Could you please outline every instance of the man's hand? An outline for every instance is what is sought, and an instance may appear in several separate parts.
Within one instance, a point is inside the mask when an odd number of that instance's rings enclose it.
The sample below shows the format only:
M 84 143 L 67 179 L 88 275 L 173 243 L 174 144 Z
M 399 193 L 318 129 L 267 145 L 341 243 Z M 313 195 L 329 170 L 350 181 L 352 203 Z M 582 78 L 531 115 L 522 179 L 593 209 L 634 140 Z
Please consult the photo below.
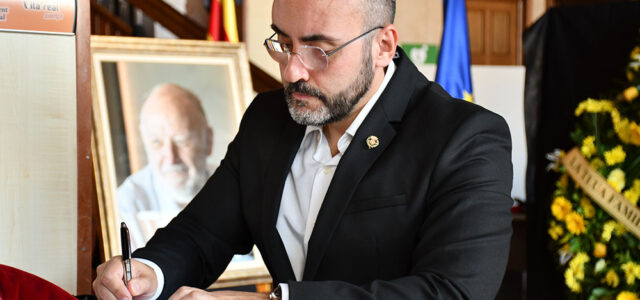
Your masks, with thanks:
M 183 286 L 174 293 L 168 300 L 199 300 L 197 299 L 206 300 L 268 300 L 269 298 L 267 294 L 258 293 L 254 293 L 231 291 L 224 291 L 208 292 L 200 289 L 184 286 Z
M 133 296 L 152 296 L 155 292 L 157 288 L 157 279 L 155 273 L 151 267 L 134 259 L 131 260 L 132 278 L 126 287 L 123 280 L 124 274 L 122 260 L 122 256 L 116 256 L 97 267 L 97 276 L 93 283 L 93 288 L 98 299 L 109 300 L 116 300 L 132 299 Z

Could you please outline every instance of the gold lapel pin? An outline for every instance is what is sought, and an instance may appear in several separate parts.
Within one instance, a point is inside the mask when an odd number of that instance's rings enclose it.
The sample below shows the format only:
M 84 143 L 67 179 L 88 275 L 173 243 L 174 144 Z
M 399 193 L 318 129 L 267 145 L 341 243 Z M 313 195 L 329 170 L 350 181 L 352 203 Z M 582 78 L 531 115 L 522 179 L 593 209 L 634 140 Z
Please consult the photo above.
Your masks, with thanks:
M 379 144 L 379 139 L 375 136 L 372 135 L 367 138 L 366 143 L 369 149 L 371 149 L 377 147 Z

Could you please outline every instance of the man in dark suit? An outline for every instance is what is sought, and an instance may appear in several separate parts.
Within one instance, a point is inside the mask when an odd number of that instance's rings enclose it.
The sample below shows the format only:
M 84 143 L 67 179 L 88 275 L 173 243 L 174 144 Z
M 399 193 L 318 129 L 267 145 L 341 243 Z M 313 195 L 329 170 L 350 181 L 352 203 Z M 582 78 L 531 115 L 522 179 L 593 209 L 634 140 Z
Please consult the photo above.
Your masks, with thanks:
M 133 295 L 178 299 L 492 299 L 497 292 L 506 266 L 511 231 L 510 196 L 512 177 L 509 129 L 502 118 L 478 106 L 450 97 L 441 87 L 423 77 L 397 45 L 398 33 L 392 22 L 396 3 L 391 0 L 274 0 L 272 17 L 275 34 L 264 42 L 268 52 L 279 64 L 285 89 L 258 95 L 246 112 L 237 135 L 229 147 L 225 159 L 195 199 L 165 228 L 158 231 L 145 247 L 135 252 L 133 280 L 126 287 L 123 282 L 120 256 L 100 266 L 94 288 L 98 296 L 105 299 L 125 299 Z M 207 287 L 222 273 L 234 253 L 246 253 L 256 244 L 275 282 L 277 292 L 270 295 L 233 292 L 208 292 L 198 289 Z

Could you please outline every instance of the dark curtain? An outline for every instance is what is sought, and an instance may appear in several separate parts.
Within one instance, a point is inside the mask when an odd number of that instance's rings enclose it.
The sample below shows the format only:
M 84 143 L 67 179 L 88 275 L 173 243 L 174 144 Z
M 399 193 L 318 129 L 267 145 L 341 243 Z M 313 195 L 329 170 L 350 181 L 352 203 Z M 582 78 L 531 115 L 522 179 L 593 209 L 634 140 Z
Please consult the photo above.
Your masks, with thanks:
M 555 186 L 556 174 L 545 170 L 549 162 L 544 156 L 557 148 L 567 150 L 574 146 L 569 137 L 569 133 L 573 129 L 575 118 L 573 112 L 577 103 L 589 97 L 596 98 L 609 94 L 624 79 L 630 51 L 637 41 L 640 25 L 640 1 L 612 3 L 562 6 L 550 9 L 543 17 L 524 33 L 524 50 L 526 70 L 525 99 L 525 120 L 529 158 L 527 172 L 527 251 L 528 255 L 527 290 L 528 299 L 566 299 L 563 274 L 557 266 L 548 246 L 549 240 L 547 233 L 551 195 Z

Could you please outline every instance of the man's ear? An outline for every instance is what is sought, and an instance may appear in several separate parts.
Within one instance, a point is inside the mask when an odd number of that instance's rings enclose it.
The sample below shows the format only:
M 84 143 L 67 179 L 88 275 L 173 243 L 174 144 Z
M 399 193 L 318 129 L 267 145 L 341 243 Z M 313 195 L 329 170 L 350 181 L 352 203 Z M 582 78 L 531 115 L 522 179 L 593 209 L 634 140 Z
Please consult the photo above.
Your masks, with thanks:
M 380 30 L 375 40 L 375 46 L 378 50 L 374 59 L 375 67 L 384 67 L 388 66 L 395 55 L 396 49 L 398 42 L 398 33 L 397 29 L 394 24 L 389 24 Z

